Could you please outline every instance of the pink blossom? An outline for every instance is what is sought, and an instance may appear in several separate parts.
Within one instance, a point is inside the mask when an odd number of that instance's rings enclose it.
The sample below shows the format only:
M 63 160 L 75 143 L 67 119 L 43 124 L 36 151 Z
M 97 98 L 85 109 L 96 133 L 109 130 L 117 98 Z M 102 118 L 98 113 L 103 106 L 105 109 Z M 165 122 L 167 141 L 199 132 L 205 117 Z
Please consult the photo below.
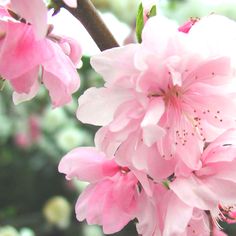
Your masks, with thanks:
M 41 134 L 40 124 L 39 117 L 35 115 L 31 115 L 29 118 L 29 131 L 30 137 L 32 141 L 36 141 L 40 138 Z
M 31 140 L 29 138 L 28 134 L 24 132 L 19 133 L 21 132 L 17 133 L 16 133 L 14 137 L 14 141 L 17 146 L 21 148 L 26 149 L 30 147 L 31 145 Z
M 236 180 L 235 176 L 236 170 L 236 129 L 232 129 L 225 132 L 207 147 L 201 156 L 202 167 L 186 176 L 181 175 L 181 173 L 177 173 L 174 181 L 170 183 L 170 187 L 181 200 L 190 206 L 196 207 L 199 209 L 211 211 L 212 216 L 225 220 L 223 216 L 224 210 L 230 206 L 234 206 L 236 197 Z M 219 209 L 219 204 L 224 207 Z M 222 212 L 222 214 L 218 213 Z
M 38 141 L 41 135 L 40 125 L 39 124 L 39 120 L 37 116 L 33 115 L 31 115 L 27 121 L 24 131 L 17 132 L 14 136 L 14 140 L 17 146 L 18 146 L 22 148 L 28 148 Z
M 144 150 L 154 146 L 163 158 L 167 160 L 174 157 L 184 163 L 188 168 L 197 170 L 202 166 L 199 158 L 205 142 L 209 142 L 227 129 L 235 125 L 236 110 L 231 108 L 236 106 L 230 86 L 234 80 L 235 72 L 234 66 L 236 23 L 224 17 L 216 15 L 210 15 L 195 23 L 187 34 L 179 31 L 176 24 L 160 16 L 153 17 L 146 23 L 143 31 L 141 44 L 131 44 L 123 47 L 107 50 L 92 58 L 91 63 L 94 69 L 103 76 L 105 83 L 104 88 L 91 88 L 80 97 L 77 116 L 82 122 L 103 126 L 98 132 L 95 139 L 98 147 L 110 155 L 115 155 L 119 159 L 128 160 L 123 154 L 119 156 L 119 151 L 124 144 L 128 149 L 129 157 L 133 160 L 132 165 L 139 169 L 145 169 L 148 164 L 146 156 L 132 154 L 142 146 Z
M 24 23 L 24 21 L 13 19 L 5 8 L 1 7 L 1 28 L 2 36 L 0 40 L 0 56 L 1 60 L 0 69 L 0 73 L 2 77 L 10 82 L 14 90 L 13 99 L 15 103 L 31 99 L 35 96 L 38 90 L 40 80 L 45 85 L 49 92 L 54 107 L 63 105 L 71 100 L 71 94 L 77 90 L 79 86 L 79 77 L 74 63 L 77 63 L 81 56 L 81 50 L 77 43 L 71 39 L 67 38 L 63 38 L 53 35 L 50 28 L 46 25 L 47 13 L 46 8 L 41 0 L 35 0 L 27 4 L 19 4 L 18 1 L 11 1 L 11 7 L 18 13 L 25 17 L 25 20 L 31 24 Z M 65 44 L 67 47 L 67 51 L 65 51 Z
M 179 31 L 184 33 L 188 33 L 189 31 L 192 27 L 199 19 L 197 18 L 191 18 L 190 20 L 178 28 Z
M 77 148 L 68 153 L 61 161 L 59 165 L 59 171 L 66 174 L 67 179 L 71 179 L 75 177 L 80 180 L 87 181 L 91 183 L 79 197 L 76 206 L 76 216 L 79 221 L 87 220 L 88 224 L 98 224 L 103 226 L 104 233 L 109 234 L 114 233 L 122 229 L 130 220 L 134 219 L 135 215 L 134 214 L 136 210 L 138 193 L 138 178 L 144 183 L 148 184 L 147 180 L 145 180 L 145 175 L 136 171 L 132 172 L 129 168 L 118 166 L 114 160 L 115 159 L 108 159 L 104 153 L 98 151 L 94 148 Z M 148 185 L 144 187 L 148 190 Z
M 169 190 L 160 184 L 153 185 L 153 193 L 152 197 L 148 197 L 143 191 L 138 200 L 138 206 L 137 210 L 136 215 L 138 221 L 137 228 L 138 233 L 143 236 L 195 236 L 193 235 L 209 236 L 210 232 L 209 219 L 205 212 L 189 206 L 179 199 L 173 192 L 174 191 Z

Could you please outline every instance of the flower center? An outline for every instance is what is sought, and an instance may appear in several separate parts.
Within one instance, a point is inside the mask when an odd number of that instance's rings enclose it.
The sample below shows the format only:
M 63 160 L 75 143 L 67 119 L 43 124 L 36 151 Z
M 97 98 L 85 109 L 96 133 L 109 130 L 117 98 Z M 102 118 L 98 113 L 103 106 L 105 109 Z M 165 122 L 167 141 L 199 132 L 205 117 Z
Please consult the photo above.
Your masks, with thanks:
M 162 95 L 166 104 L 168 103 L 172 103 L 173 105 L 177 103 L 175 102 L 180 102 L 181 96 L 182 98 L 183 92 L 181 91 L 181 87 L 177 86 L 178 85 L 172 86 L 172 87 L 168 85 L 168 90 Z

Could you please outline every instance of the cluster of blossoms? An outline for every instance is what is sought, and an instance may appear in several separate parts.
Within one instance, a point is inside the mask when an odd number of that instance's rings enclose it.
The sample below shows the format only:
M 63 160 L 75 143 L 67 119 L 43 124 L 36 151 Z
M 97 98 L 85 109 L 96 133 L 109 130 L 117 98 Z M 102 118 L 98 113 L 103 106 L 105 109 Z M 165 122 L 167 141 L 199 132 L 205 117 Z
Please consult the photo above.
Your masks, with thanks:
M 109 234 L 119 231 L 130 221 L 135 220 L 138 233 L 144 236 L 195 236 L 223 235 L 218 226 L 218 221 L 235 222 L 236 186 L 236 73 L 236 23 L 222 16 L 211 15 L 200 20 L 192 20 L 180 28 L 174 23 L 160 16 L 147 19 L 142 34 L 142 43 L 128 45 L 107 50 L 92 58 L 90 63 L 96 71 L 104 77 L 105 85 L 101 88 L 90 88 L 79 98 L 78 119 L 83 122 L 101 127 L 95 135 L 95 147 L 83 147 L 72 150 L 60 162 L 59 171 L 66 174 L 67 179 L 75 178 L 91 183 L 80 196 L 76 205 L 76 214 L 79 221 L 86 219 L 88 223 L 102 225 L 104 233 Z M 11 0 L 9 4 L 0 7 L 0 74 L 3 79 L 9 81 L 14 90 L 13 97 L 15 103 L 30 99 L 37 94 L 40 82 L 48 89 L 54 107 L 60 106 L 70 101 L 71 94 L 79 88 L 79 78 L 75 67 L 81 56 L 81 48 L 72 38 L 54 35 L 52 26 L 47 24 L 47 9 L 42 0 Z M 75 8 L 78 1 L 68 0 L 64 3 Z M 153 1 L 147 1 L 148 9 Z
M 95 148 L 91 147 L 77 148 L 68 153 L 59 163 L 59 171 L 66 174 L 67 179 L 75 178 L 91 183 L 80 196 L 76 205 L 77 220 L 87 219 L 88 224 L 102 224 L 104 233 L 109 234 L 119 231 L 130 221 L 135 219 L 138 233 L 144 236 L 194 236 L 225 235 L 218 227 L 218 220 L 230 222 L 234 221 L 236 197 L 236 120 L 235 88 L 236 23 L 222 16 L 211 15 L 199 20 L 194 20 L 179 28 L 176 24 L 160 16 L 152 17 L 146 22 L 142 35 L 142 43 L 128 45 L 107 50 L 92 58 L 91 63 L 94 69 L 104 77 L 105 85 L 101 88 L 90 88 L 79 98 L 78 119 L 85 123 L 101 126 L 95 137 Z
M 14 102 L 17 103 L 33 98 L 38 92 L 40 82 L 44 84 L 49 91 L 53 106 L 56 107 L 66 104 L 71 100 L 71 94 L 77 90 L 79 86 L 79 77 L 76 69 L 76 65 L 81 57 L 81 49 L 77 42 L 69 37 L 53 35 L 53 26 L 47 24 L 47 8 L 42 0 L 36 0 L 30 1 L 26 0 L 20 1 L 16 0 L 12 0 L 7 4 L 0 7 L 0 74 L 3 79 L 9 81 L 14 90 L 13 97 Z M 66 1 L 72 5 L 73 1 Z

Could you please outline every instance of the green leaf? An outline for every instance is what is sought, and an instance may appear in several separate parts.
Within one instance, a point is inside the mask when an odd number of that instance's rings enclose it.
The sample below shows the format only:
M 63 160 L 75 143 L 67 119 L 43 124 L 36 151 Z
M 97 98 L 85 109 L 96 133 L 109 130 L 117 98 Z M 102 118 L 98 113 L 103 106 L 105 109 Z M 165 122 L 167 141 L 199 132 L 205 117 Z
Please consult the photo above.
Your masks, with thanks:
M 166 180 L 162 182 L 163 186 L 167 188 L 167 189 L 171 189 L 169 187 L 169 182 L 170 181 Z
M 157 6 L 155 5 L 153 6 L 152 7 L 148 15 L 148 18 L 152 17 L 157 15 Z
M 143 42 L 142 41 L 142 32 L 144 25 L 143 10 L 142 2 L 139 6 L 137 15 L 136 20 L 136 36 L 139 43 Z

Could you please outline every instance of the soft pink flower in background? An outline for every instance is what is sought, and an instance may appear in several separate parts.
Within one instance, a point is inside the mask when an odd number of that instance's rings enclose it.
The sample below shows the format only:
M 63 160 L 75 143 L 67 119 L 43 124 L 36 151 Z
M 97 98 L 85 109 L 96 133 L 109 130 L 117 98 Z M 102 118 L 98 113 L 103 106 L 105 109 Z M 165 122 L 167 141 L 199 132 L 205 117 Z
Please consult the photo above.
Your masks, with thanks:
M 1 8 L 1 31 L 3 35 L 0 44 L 0 56 L 1 60 L 0 69 L 0 74 L 4 79 L 9 80 L 14 90 L 13 100 L 17 103 L 26 100 L 28 100 L 35 96 L 39 87 L 39 80 L 41 80 L 49 91 L 50 96 L 54 107 L 60 106 L 68 103 L 71 99 L 71 94 L 77 90 L 80 84 L 79 77 L 74 64 L 80 60 L 81 54 L 80 46 L 74 40 L 64 37 L 59 37 L 52 34 L 50 28 L 47 24 L 47 8 L 41 0 L 35 0 L 32 2 L 20 5 L 18 1 L 12 1 L 10 7 L 23 17 L 26 21 L 31 23 L 30 25 L 22 21 L 15 20 L 8 14 L 7 9 Z M 67 44 L 67 49 L 65 52 L 65 44 Z
M 28 118 L 26 126 L 27 124 L 27 126 L 25 131 L 21 131 L 21 130 L 15 133 L 14 140 L 17 146 L 21 148 L 25 149 L 30 147 L 38 141 L 41 135 L 41 130 L 39 117 L 35 115 L 32 115 Z

